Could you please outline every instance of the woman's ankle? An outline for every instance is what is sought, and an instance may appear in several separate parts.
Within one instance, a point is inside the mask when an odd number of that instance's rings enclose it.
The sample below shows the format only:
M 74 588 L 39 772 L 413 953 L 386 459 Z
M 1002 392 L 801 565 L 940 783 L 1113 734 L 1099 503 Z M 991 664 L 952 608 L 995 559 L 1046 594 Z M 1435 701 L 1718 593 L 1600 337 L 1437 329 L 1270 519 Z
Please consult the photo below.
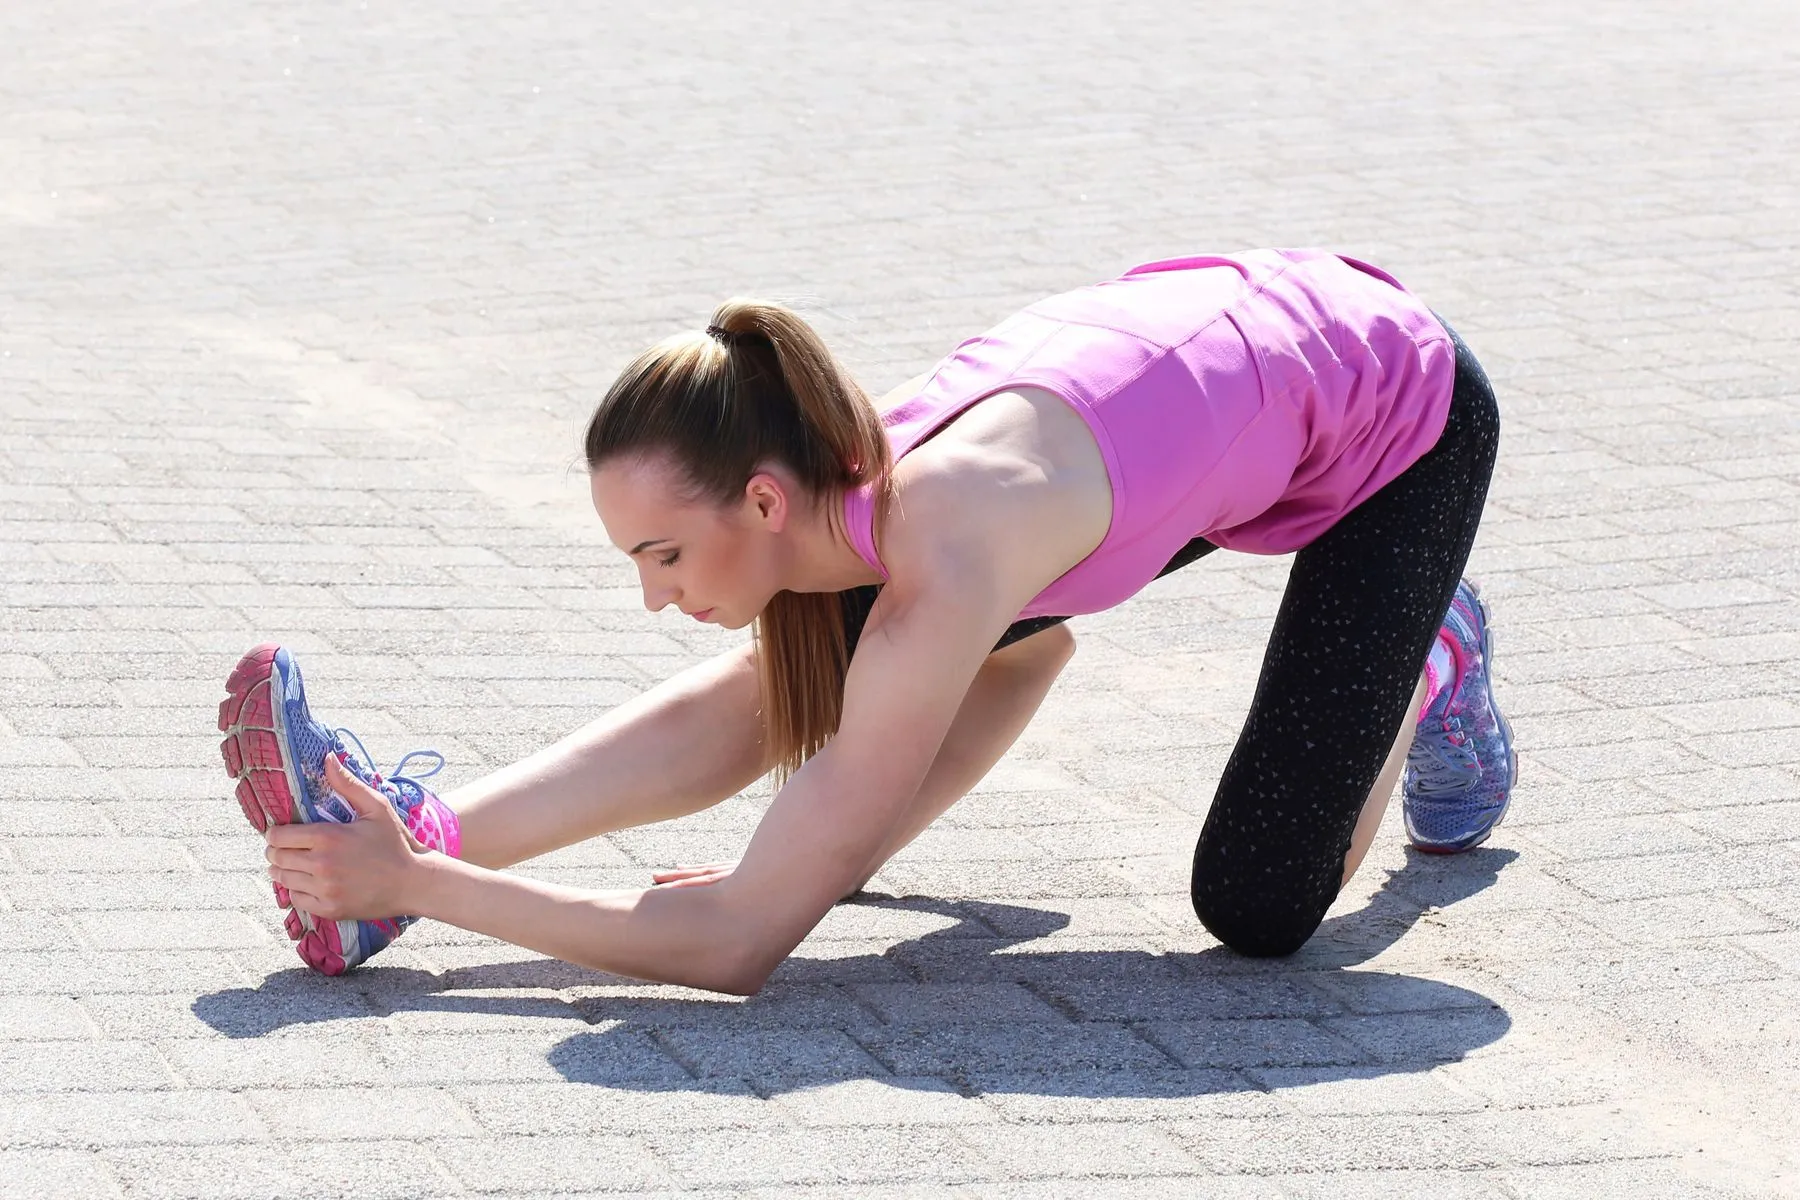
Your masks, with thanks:
M 408 831 L 424 846 L 456 858 L 462 858 L 462 840 L 460 822 L 455 811 L 438 796 L 426 789 L 420 787 L 418 797 L 406 797 L 410 804 L 403 802 L 401 815 Z

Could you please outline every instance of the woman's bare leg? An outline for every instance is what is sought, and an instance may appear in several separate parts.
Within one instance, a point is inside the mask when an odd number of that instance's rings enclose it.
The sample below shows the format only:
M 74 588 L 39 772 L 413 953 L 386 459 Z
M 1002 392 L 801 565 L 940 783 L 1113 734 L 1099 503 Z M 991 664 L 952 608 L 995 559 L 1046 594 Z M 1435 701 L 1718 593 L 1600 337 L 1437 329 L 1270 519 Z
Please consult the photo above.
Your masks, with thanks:
M 1392 793 L 1399 779 L 1415 734 L 1419 712 L 1425 698 L 1427 680 L 1421 676 L 1394 744 L 1370 795 L 1360 814 L 1345 861 L 1343 883 L 1347 883 L 1363 860 L 1379 828 Z
M 686 670 L 533 755 L 442 797 L 458 816 L 465 860 L 498 869 L 610 831 L 687 815 L 723 801 L 752 784 L 766 769 L 761 705 L 752 646 L 747 643 Z

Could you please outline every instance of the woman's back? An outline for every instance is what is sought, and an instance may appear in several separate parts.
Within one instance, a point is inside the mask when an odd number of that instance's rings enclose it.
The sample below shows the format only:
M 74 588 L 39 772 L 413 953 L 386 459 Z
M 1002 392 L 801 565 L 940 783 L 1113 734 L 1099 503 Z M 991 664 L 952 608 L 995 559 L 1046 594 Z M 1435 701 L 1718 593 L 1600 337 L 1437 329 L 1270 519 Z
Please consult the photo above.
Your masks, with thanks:
M 1106 609 L 1135 593 L 1188 541 L 1199 535 L 1228 548 L 1279 554 L 1302 547 L 1423 454 L 1442 430 L 1454 367 L 1449 339 L 1429 310 L 1375 269 L 1317 251 L 1262 251 L 1238 256 L 1179 259 L 1140 266 L 1120 278 L 1045 299 L 956 348 L 911 397 L 888 409 L 882 419 L 897 461 L 916 452 L 971 473 L 969 519 L 982 520 L 989 495 L 1023 503 L 1020 489 L 1110 486 L 1110 522 L 1089 553 L 1042 591 L 1020 615 L 1071 614 Z M 846 520 L 858 552 L 878 568 L 868 488 L 846 498 Z M 996 394 L 1005 415 L 980 412 Z M 1079 420 L 1057 418 L 1051 396 Z M 1090 511 L 1108 501 L 1088 491 Z M 930 469 L 921 461 L 899 475 Z

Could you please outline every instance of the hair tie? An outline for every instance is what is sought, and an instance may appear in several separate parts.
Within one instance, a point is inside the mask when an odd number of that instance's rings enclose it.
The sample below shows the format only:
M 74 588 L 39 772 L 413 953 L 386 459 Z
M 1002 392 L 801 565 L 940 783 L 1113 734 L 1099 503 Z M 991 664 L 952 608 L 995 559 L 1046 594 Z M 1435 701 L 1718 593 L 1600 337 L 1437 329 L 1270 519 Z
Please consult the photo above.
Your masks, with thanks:
M 747 335 L 734 332 L 716 324 L 709 324 L 706 328 L 705 332 L 714 339 L 729 347 L 735 346 L 741 343 Z

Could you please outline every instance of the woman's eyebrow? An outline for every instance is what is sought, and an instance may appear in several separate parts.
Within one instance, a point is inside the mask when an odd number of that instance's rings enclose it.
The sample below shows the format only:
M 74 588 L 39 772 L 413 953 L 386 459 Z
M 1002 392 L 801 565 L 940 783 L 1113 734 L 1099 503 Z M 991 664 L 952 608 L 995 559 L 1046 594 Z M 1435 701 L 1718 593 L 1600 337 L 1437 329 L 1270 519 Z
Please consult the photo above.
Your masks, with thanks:
M 670 540 L 667 538 L 654 538 L 640 543 L 628 552 L 629 555 L 636 555 L 651 546 Z

